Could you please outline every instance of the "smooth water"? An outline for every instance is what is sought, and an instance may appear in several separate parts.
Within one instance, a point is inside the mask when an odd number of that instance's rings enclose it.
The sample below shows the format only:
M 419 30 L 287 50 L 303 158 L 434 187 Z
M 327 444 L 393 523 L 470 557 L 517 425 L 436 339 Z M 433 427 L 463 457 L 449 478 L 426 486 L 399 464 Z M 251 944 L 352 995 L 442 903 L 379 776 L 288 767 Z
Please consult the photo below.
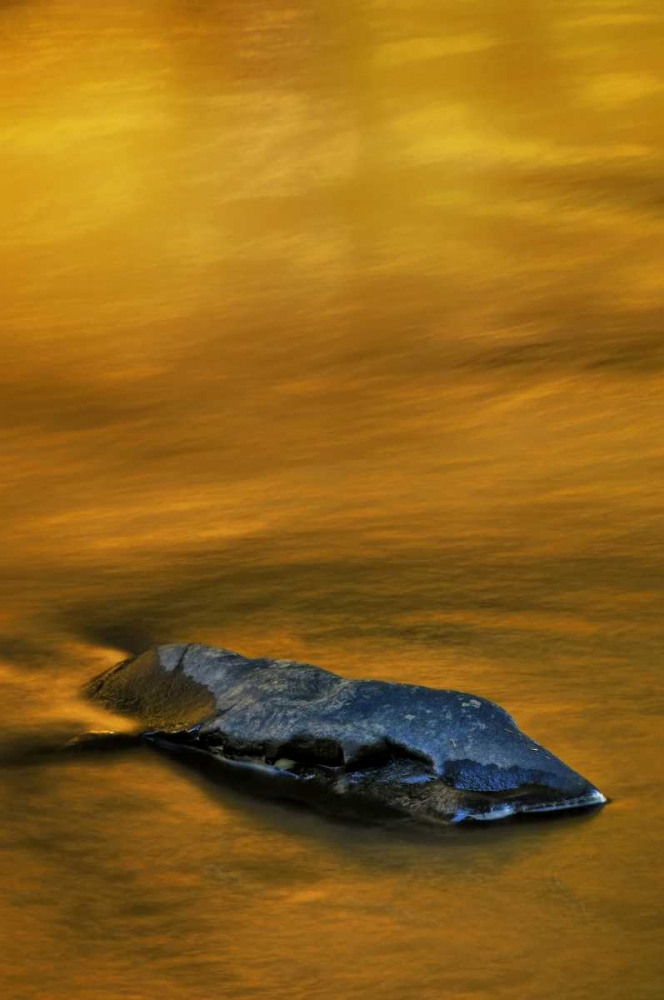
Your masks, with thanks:
M 3 477 L 1 831 L 1 994 L 11 1000 L 171 1000 L 439 999 L 642 1000 L 661 996 L 662 747 L 664 340 L 662 335 L 663 13 L 657 0 L 383 0 L 177 0 L 91 4 L 69 0 L 6 0 L 0 7 L 0 68 Z M 344 673 L 459 688 L 499 700 L 530 733 L 597 784 L 614 801 L 593 816 L 428 833 L 346 826 L 223 790 L 146 750 L 67 760 L 29 755 L 84 730 L 119 724 L 77 696 L 82 681 L 129 653 L 171 640 L 210 642 L 250 653 L 305 659 Z

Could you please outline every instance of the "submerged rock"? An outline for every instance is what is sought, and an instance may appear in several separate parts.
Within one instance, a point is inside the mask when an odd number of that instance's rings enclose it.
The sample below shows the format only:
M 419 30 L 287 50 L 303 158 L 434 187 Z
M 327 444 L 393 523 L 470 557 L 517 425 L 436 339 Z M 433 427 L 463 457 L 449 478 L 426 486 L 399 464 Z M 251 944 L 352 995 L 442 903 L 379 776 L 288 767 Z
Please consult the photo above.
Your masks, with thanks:
M 498 705 L 477 696 L 408 684 L 347 679 L 313 665 L 284 660 L 252 659 L 224 649 L 192 644 L 162 646 L 122 663 L 91 681 L 85 692 L 114 710 L 139 716 L 144 738 L 175 754 L 196 757 L 227 777 L 236 776 L 242 784 L 273 796 L 306 801 L 328 810 L 358 814 L 381 813 L 439 822 L 500 819 L 517 813 L 538 813 L 597 806 L 607 800 L 592 784 L 518 729 L 512 717 Z

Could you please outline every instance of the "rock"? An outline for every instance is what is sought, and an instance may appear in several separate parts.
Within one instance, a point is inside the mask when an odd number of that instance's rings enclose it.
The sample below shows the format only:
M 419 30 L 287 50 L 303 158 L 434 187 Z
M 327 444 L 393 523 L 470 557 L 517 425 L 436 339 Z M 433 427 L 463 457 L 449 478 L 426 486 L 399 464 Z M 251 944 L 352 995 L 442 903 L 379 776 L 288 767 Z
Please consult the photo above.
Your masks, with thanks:
M 407 684 L 347 679 L 313 665 L 290 661 L 246 658 L 235 652 L 197 644 L 162 646 L 122 663 L 91 681 L 85 692 L 115 711 L 139 716 L 145 739 L 175 754 L 203 759 L 222 775 L 231 776 L 265 794 L 306 801 L 324 809 L 346 813 L 399 815 L 432 822 L 499 819 L 519 813 L 540 813 L 599 806 L 607 799 L 588 781 L 519 730 L 511 716 L 498 705 L 477 696 Z

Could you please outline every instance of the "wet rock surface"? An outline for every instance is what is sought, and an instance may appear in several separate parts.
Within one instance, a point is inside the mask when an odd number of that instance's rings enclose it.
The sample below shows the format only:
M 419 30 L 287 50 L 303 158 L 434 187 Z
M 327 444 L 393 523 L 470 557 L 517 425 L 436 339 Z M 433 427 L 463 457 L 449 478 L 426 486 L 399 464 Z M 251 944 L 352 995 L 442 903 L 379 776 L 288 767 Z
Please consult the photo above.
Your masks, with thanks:
M 600 805 L 606 799 L 590 782 L 519 730 L 511 716 L 498 705 L 474 695 L 407 684 L 348 679 L 315 666 L 292 661 L 248 658 L 228 650 L 196 644 L 162 646 L 119 664 L 89 683 L 86 693 L 114 710 L 138 716 L 146 739 L 177 755 L 195 756 L 207 766 L 266 795 L 308 801 L 324 810 L 386 813 L 437 822 L 497 819 L 520 813 L 549 812 Z

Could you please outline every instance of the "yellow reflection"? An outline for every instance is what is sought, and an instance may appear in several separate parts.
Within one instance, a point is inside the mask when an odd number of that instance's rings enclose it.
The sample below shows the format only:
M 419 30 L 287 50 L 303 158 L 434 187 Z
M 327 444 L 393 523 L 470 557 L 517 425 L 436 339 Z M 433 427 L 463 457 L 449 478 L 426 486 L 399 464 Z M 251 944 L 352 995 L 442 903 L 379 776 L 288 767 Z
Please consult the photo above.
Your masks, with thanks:
M 12 931 L 12 997 L 35 984 L 48 999 L 156 993 L 207 998 L 222 974 L 230 997 L 291 995 L 293 979 L 306 994 L 412 996 L 502 997 L 518 979 L 523 996 L 566 996 L 568 968 L 549 941 L 566 942 L 580 996 L 618 982 L 616 997 L 647 994 L 653 967 L 647 893 L 661 853 L 655 842 L 632 844 L 662 824 L 652 712 L 661 658 L 662 422 L 661 10 L 652 2 L 393 0 L 77 3 L 73 0 L 22 0 L 0 8 L 0 162 L 2 308 L 2 679 L 11 713 L 37 726 L 88 719 L 75 694 L 79 682 L 114 659 L 158 641 L 201 639 L 253 652 L 301 657 L 349 673 L 473 689 L 520 709 L 568 757 L 620 799 L 643 798 L 598 840 L 571 830 L 448 844 L 426 856 L 396 841 L 343 840 L 297 821 L 275 832 L 273 813 L 252 814 L 156 764 L 116 762 L 101 781 L 94 767 L 10 782 L 3 814 L 20 826 L 6 922 Z M 541 872 L 563 871 L 543 890 Z

